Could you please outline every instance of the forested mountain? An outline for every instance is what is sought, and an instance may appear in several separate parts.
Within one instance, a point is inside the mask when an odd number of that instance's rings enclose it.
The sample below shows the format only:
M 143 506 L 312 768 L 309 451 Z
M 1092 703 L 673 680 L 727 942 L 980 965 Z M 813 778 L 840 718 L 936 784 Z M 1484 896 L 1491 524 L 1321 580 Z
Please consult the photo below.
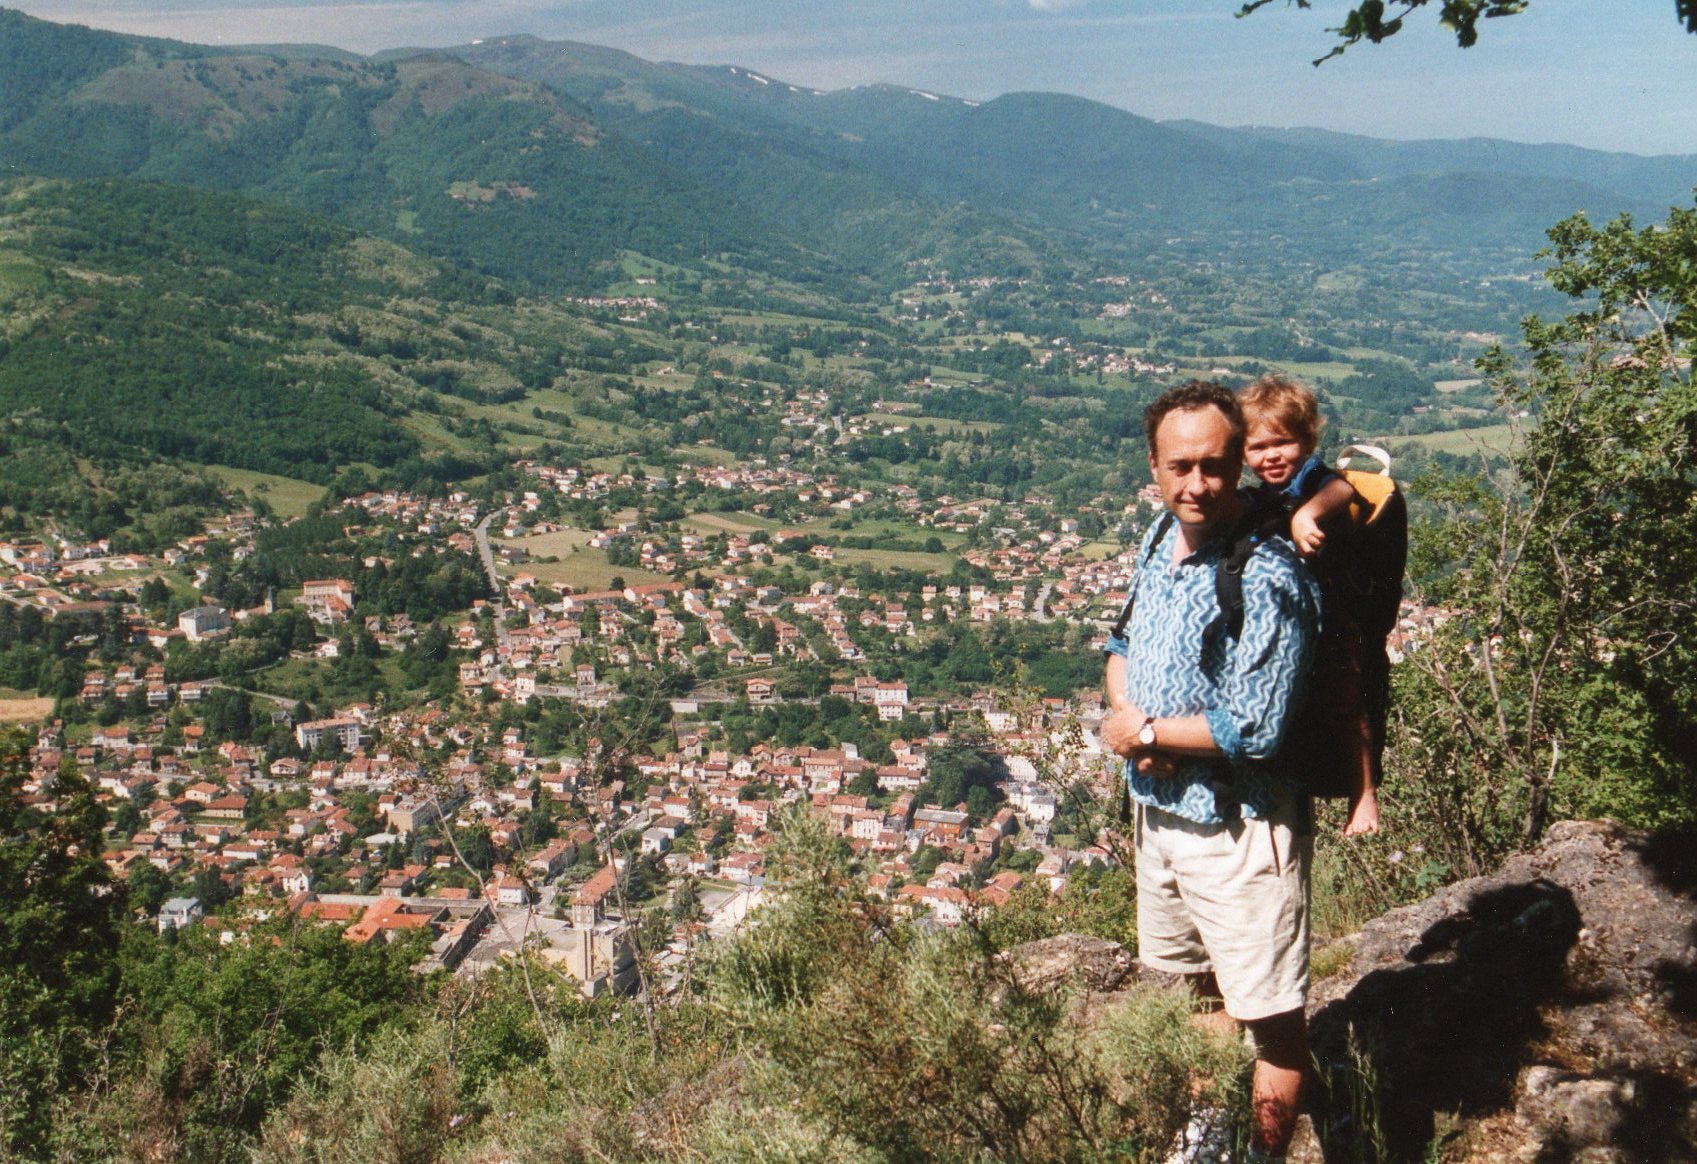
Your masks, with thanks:
M 1403 244 L 1536 247 L 1548 222 L 1582 208 L 1601 216 L 1628 209 L 1658 215 L 1697 179 L 1697 159 L 1641 158 L 1561 147 L 1498 142 L 1398 143 L 1316 131 L 1231 130 L 1188 122 L 1159 123 L 1082 98 L 1042 93 L 1012 93 L 982 104 L 888 85 L 822 92 L 738 68 L 655 64 L 612 50 L 526 37 L 492 39 L 451 51 L 482 68 L 543 83 L 584 103 L 593 114 L 711 184 L 733 183 L 744 201 L 774 214 L 807 217 L 793 202 L 796 175 L 810 172 L 828 213 L 872 192 L 865 175 L 876 175 L 889 188 L 941 205 L 1007 213 L 1027 227 L 1086 241 L 1092 254 L 1136 253 L 1175 233 L 1195 232 L 1217 249 L 1288 255 L 1287 239 L 1328 256 L 1350 258 Z M 844 186 L 845 167 L 860 179 Z
M 19 93 L 0 117 L 0 150 L 11 172 L 61 177 L 126 176 L 241 193 L 331 216 L 362 230 L 389 236 L 464 266 L 547 286 L 580 287 L 601 279 L 594 267 L 625 247 L 672 259 L 711 249 L 739 253 L 756 244 L 746 225 L 702 188 L 621 137 L 605 135 L 572 103 L 544 89 L 428 55 L 388 65 L 345 59 L 342 54 L 248 54 L 64 28 L 0 12 L 0 72 Z
M 1660 203 L 1684 201 L 1697 181 L 1697 159 L 1689 155 L 1645 156 L 1602 151 L 1561 144 L 1529 144 L 1493 139 L 1391 141 L 1316 129 L 1288 129 L 1252 128 L 1229 131 L 1189 121 L 1168 123 L 1195 133 L 1257 137 L 1285 149 L 1299 149 L 1332 159 L 1339 173 L 1365 179 L 1451 172 L 1488 173 L 1514 177 L 1563 180 L 1595 187 L 1631 199 Z
M 1392 143 L 1310 131 L 1228 130 L 1188 123 L 1158 123 L 1081 98 L 1028 92 L 977 103 L 883 85 L 826 93 L 734 68 L 655 64 L 611 49 L 524 37 L 496 38 L 449 51 L 387 53 L 367 60 L 333 50 L 216 49 L 59 26 L 0 11 L 0 153 L 12 171 L 64 177 L 131 176 L 242 193 L 312 211 L 474 270 L 544 289 L 605 285 L 618 252 L 633 250 L 671 261 L 711 260 L 817 283 L 837 294 L 895 284 L 909 262 L 928 261 L 961 273 L 1010 274 L 1140 258 L 1181 239 L 1200 256 L 1261 264 L 1347 261 L 1411 247 L 1532 251 L 1549 223 L 1575 211 L 1661 213 L 1697 170 L 1692 158 L 1646 159 L 1508 142 Z
M 1434 396 L 1433 383 L 1465 375 L 1464 348 L 1523 315 L 1542 228 L 1577 209 L 1655 211 L 1686 162 L 1497 143 L 1387 143 L 1314 132 L 1241 131 L 1152 121 L 1082 99 L 1033 92 L 977 103 L 884 85 L 825 93 L 735 68 L 655 64 L 611 49 L 513 36 L 444 51 L 358 56 L 314 47 L 212 48 L 58 26 L 0 9 L 0 157 L 13 181 L 0 192 L 0 394 L 17 439 L 46 439 L 93 457 L 140 454 L 272 472 L 323 484 L 347 467 L 436 482 L 478 475 L 524 444 L 565 439 L 571 416 L 620 415 L 621 387 L 605 381 L 643 362 L 705 368 L 690 311 L 778 312 L 778 318 L 713 322 L 784 361 L 799 343 L 820 361 L 849 350 L 879 366 L 854 373 L 897 389 L 932 365 L 996 373 L 1080 425 L 1118 380 L 1081 397 L 1067 370 L 1101 366 L 1093 349 L 1050 363 L 1030 351 L 1028 335 L 1136 346 L 1151 363 L 1305 359 L 1350 422 L 1377 432 L 1432 427 L 1413 410 L 1477 420 L 1478 400 Z M 636 323 L 559 302 L 558 294 L 590 288 L 637 292 L 639 273 L 678 315 Z M 591 456 L 626 452 L 634 433 L 588 429 Z M 997 330 L 1015 337 L 993 360 L 973 350 Z M 1061 464 L 1057 448 L 1032 447 L 1028 463 Z
M 493 284 L 325 220 L 238 196 L 126 179 L 64 180 L 32 179 L 0 184 L 0 391 L 14 440 L 48 439 L 57 447 L 96 457 L 151 455 L 272 472 L 320 482 L 348 463 L 393 470 L 447 452 L 462 458 L 481 441 L 465 410 L 548 384 L 566 363 L 592 363 L 606 333 L 559 306 L 515 312 L 510 294 Z

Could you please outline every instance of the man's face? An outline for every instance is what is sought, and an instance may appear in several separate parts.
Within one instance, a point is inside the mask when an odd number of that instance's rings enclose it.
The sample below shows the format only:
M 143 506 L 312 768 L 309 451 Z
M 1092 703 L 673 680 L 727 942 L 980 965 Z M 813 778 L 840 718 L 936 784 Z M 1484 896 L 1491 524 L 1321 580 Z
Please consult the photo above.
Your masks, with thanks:
M 1151 470 L 1167 508 L 1188 532 L 1208 536 L 1237 516 L 1236 490 L 1242 469 L 1241 459 L 1232 448 L 1232 425 L 1218 408 L 1205 407 L 1192 410 L 1174 410 L 1161 419 L 1155 433 L 1155 450 L 1150 459 Z

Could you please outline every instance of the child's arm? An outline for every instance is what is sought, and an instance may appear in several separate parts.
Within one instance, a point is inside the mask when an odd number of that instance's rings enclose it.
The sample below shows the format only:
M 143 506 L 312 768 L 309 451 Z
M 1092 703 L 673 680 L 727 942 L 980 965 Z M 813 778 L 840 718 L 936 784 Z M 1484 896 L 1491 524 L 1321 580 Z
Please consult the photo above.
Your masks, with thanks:
M 1328 481 L 1291 516 L 1291 533 L 1293 542 L 1302 556 L 1313 557 L 1322 549 L 1325 541 L 1323 523 L 1338 514 L 1346 512 L 1357 494 L 1344 477 L 1338 476 Z

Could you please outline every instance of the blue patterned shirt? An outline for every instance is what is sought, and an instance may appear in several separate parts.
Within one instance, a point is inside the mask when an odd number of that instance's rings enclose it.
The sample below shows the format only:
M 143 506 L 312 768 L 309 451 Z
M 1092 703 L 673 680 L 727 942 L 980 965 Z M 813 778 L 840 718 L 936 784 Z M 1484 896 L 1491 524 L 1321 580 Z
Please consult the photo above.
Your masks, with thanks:
M 1148 715 L 1159 717 L 1204 716 L 1221 758 L 1181 757 L 1172 776 L 1140 775 L 1129 762 L 1125 769 L 1132 799 L 1199 823 L 1217 823 L 1234 816 L 1266 817 L 1288 796 L 1290 784 L 1273 761 L 1291 718 L 1299 707 L 1320 622 L 1319 586 L 1287 540 L 1273 538 L 1258 546 L 1243 570 L 1244 623 L 1238 637 L 1218 636 L 1203 658 L 1202 633 L 1218 612 L 1214 567 L 1232 548 L 1224 534 L 1173 564 L 1173 539 L 1183 537 L 1176 522 L 1158 522 L 1144 537 L 1138 560 L 1144 564 L 1133 581 L 1134 607 L 1123 635 L 1110 638 L 1105 650 L 1126 658 L 1125 684 L 1128 697 Z M 1239 805 L 1238 812 L 1219 812 L 1223 796 Z

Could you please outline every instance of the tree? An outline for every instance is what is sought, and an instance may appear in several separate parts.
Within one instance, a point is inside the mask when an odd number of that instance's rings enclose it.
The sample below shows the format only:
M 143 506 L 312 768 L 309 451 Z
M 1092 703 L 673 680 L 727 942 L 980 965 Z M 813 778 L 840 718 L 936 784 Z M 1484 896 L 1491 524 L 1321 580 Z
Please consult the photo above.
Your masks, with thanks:
M 406 1009 L 420 1000 L 420 981 L 408 968 L 424 952 L 428 939 L 418 932 L 388 945 L 351 943 L 332 927 L 298 927 L 281 919 L 256 933 L 256 940 L 221 945 L 216 934 L 202 927 L 187 927 L 169 945 L 147 935 L 126 949 L 123 990 L 148 1035 L 149 1073 L 158 1086 L 160 1102 L 174 1111 L 187 1154 L 204 1159 L 234 1159 L 243 1140 L 304 1081 L 325 1051 L 363 1042 L 387 1026 L 405 1022 Z
M 141 829 L 145 819 L 133 800 L 127 799 L 118 803 L 112 814 L 112 828 L 115 834 L 122 838 L 128 838 Z
M 101 855 L 104 814 L 90 786 L 70 761 L 59 771 L 53 792 L 57 809 L 48 817 L 24 805 L 22 787 L 27 770 L 28 736 L 12 730 L 0 738 L 0 871 L 0 1156 L 29 1155 L 44 1142 L 56 1093 L 75 1089 L 95 1065 L 97 1035 L 112 1020 L 117 996 L 116 953 L 119 939 L 120 895 L 113 893 Z
M 558 834 L 557 822 L 546 808 L 539 808 L 524 814 L 521 819 L 523 843 L 529 848 L 539 848 L 555 838 Z
M 1340 40 L 1326 55 L 1315 61 L 1316 65 L 1340 54 L 1363 39 L 1376 44 L 1401 31 L 1406 18 L 1432 1 L 1426 0 L 1366 0 L 1346 13 L 1343 24 L 1333 30 Z M 1477 43 L 1479 20 L 1516 15 L 1525 11 L 1531 0 L 1440 0 L 1439 22 L 1454 31 L 1459 46 L 1465 48 Z M 1697 34 L 1697 0 L 1675 0 L 1675 17 L 1689 33 Z M 1247 0 L 1236 15 L 1247 16 L 1271 4 L 1274 0 Z M 1311 0 L 1286 0 L 1287 6 L 1293 2 L 1297 8 L 1307 9 L 1312 6 Z
M 875 769 L 869 767 L 860 771 L 848 785 L 847 792 L 852 795 L 870 798 L 877 795 L 879 791 L 877 773 Z
M 200 870 L 190 881 L 190 894 L 197 898 L 206 910 L 214 910 L 228 902 L 231 895 L 228 885 L 215 869 L 208 868 Z
M 480 825 L 461 831 L 456 835 L 456 844 L 462 859 L 467 865 L 481 873 L 487 874 L 492 867 L 495 857 L 495 850 L 487 828 Z
M 1435 805 L 1467 843 L 1445 858 L 1469 873 L 1507 850 L 1536 840 L 1552 818 L 1607 815 L 1638 826 L 1689 824 L 1697 817 L 1697 647 L 1689 631 L 1697 617 L 1690 581 L 1697 570 L 1697 394 L 1689 361 L 1697 349 L 1697 209 L 1675 209 L 1664 224 L 1640 230 L 1625 215 L 1600 229 L 1579 215 L 1552 228 L 1550 282 L 1581 304 L 1561 321 L 1526 320 L 1524 365 L 1500 349 L 1481 362 L 1510 417 L 1526 421 L 1509 475 L 1490 489 L 1477 480 L 1452 479 L 1431 492 L 1452 517 L 1421 534 L 1414 545 L 1426 600 L 1453 614 L 1404 671 L 1398 694 L 1409 722 L 1427 721 L 1403 734 L 1429 794 L 1449 789 Z
M 209 742 L 228 740 L 245 741 L 251 733 L 253 721 L 250 695 L 244 690 L 238 689 L 214 688 L 203 695 L 202 716 Z
M 963 684 L 981 683 L 988 682 L 994 678 L 994 665 L 979 636 L 970 629 L 959 634 L 949 652 L 945 668 L 950 677 Z
M 673 923 L 700 921 L 705 915 L 705 910 L 700 900 L 699 883 L 695 877 L 685 877 L 678 884 L 672 894 L 670 909 L 670 918 Z
M 150 862 L 139 862 L 126 878 L 125 885 L 128 901 L 133 908 L 141 909 L 150 916 L 155 915 L 165 900 L 172 896 L 173 888 L 169 876 Z
M 994 786 L 999 776 L 998 767 L 988 754 L 970 746 L 955 745 L 934 751 L 928 765 L 927 780 L 919 795 L 920 803 L 933 803 L 950 808 L 967 800 L 974 789 L 982 788 L 993 804 L 996 797 Z

